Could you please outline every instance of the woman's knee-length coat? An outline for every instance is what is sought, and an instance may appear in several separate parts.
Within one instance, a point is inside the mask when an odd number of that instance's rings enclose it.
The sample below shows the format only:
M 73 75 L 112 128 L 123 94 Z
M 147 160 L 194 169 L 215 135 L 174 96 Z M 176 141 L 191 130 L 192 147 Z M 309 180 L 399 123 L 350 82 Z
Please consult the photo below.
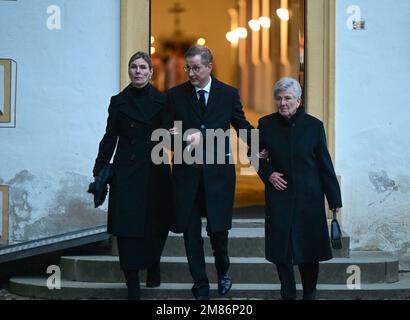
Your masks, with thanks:
M 260 159 L 258 174 L 265 183 L 266 213 L 265 224 L 266 259 L 274 263 L 298 264 L 327 260 L 332 258 L 324 201 L 325 194 L 331 208 L 342 207 L 340 189 L 329 153 L 327 148 L 324 128 L 321 121 L 305 113 L 303 108 L 299 107 L 296 114 L 290 119 L 282 117 L 278 112 L 264 117 L 259 120 L 260 140 L 260 148 L 269 150 L 268 159 Z M 270 175 L 276 171 L 284 174 L 288 189 L 284 191 L 277 191 L 268 180 Z
M 136 103 L 133 94 L 134 88 L 130 85 L 119 94 L 111 98 L 107 123 L 106 132 L 99 145 L 99 151 L 93 171 L 95 176 L 103 166 L 109 162 L 116 148 L 113 161 L 114 175 L 110 186 L 109 197 L 108 220 L 107 228 L 109 233 L 121 237 L 142 237 L 146 235 L 161 234 L 168 232 L 172 215 L 172 188 L 169 164 L 155 165 L 151 159 L 151 151 L 158 142 L 151 140 L 151 135 L 154 130 L 162 127 L 164 115 L 165 95 L 155 89 L 152 85 L 148 84 L 146 95 Z

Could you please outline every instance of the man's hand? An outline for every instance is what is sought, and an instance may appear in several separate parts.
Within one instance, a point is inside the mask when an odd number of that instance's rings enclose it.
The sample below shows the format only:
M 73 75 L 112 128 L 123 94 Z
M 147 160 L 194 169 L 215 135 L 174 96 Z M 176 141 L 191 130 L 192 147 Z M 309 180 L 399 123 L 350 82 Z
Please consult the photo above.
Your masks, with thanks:
M 201 132 L 198 131 L 197 133 L 191 134 L 187 136 L 187 144 L 190 146 L 195 147 L 193 146 L 198 146 L 200 143 L 201 136 Z
M 274 188 L 280 191 L 284 191 L 287 187 L 287 182 L 282 178 L 281 178 L 284 174 L 276 172 L 273 172 L 269 178 L 269 182 L 274 186 Z

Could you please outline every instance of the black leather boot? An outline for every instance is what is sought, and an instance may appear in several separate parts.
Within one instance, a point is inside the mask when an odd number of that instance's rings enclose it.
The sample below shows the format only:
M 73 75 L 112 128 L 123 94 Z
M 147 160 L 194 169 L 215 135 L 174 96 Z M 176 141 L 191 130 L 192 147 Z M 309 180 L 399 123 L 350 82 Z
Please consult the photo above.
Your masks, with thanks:
M 157 287 L 159 287 L 161 282 L 160 277 L 160 262 L 158 261 L 149 267 L 147 270 L 146 287 L 152 288 Z
M 140 300 L 140 287 L 138 270 L 134 271 L 126 271 L 124 272 L 126 280 L 126 283 L 128 291 L 127 299 L 130 300 Z
M 306 300 L 317 300 L 317 291 L 315 290 L 311 291 L 313 292 L 305 293 L 304 291 L 303 298 L 301 299 Z

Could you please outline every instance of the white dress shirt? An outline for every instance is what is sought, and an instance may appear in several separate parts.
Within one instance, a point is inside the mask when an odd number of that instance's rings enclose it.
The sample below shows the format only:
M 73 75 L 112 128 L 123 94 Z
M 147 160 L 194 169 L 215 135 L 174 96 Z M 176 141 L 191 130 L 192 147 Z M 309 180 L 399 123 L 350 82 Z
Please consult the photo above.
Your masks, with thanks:
M 197 99 L 199 100 L 200 97 L 198 91 L 200 90 L 204 90 L 205 92 L 205 105 L 207 105 L 208 100 L 211 86 L 212 78 L 211 76 L 210 79 L 210 80 L 207 85 L 203 88 L 195 87 L 196 95 L 197 93 Z

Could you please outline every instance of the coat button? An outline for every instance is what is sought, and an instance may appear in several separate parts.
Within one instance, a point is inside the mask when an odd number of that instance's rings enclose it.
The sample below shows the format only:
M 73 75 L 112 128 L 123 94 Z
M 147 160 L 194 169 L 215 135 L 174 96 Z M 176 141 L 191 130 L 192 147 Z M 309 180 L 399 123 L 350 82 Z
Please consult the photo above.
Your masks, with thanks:
M 131 154 L 130 160 L 133 161 L 134 161 L 136 157 L 134 153 L 132 156 Z
M 202 124 L 200 127 L 202 128 L 200 129 L 205 129 L 205 125 Z
M 135 145 L 136 141 L 136 139 L 132 139 L 130 142 L 131 145 Z
M 135 123 L 133 122 L 131 122 L 130 127 L 133 127 L 131 128 L 135 127 Z

